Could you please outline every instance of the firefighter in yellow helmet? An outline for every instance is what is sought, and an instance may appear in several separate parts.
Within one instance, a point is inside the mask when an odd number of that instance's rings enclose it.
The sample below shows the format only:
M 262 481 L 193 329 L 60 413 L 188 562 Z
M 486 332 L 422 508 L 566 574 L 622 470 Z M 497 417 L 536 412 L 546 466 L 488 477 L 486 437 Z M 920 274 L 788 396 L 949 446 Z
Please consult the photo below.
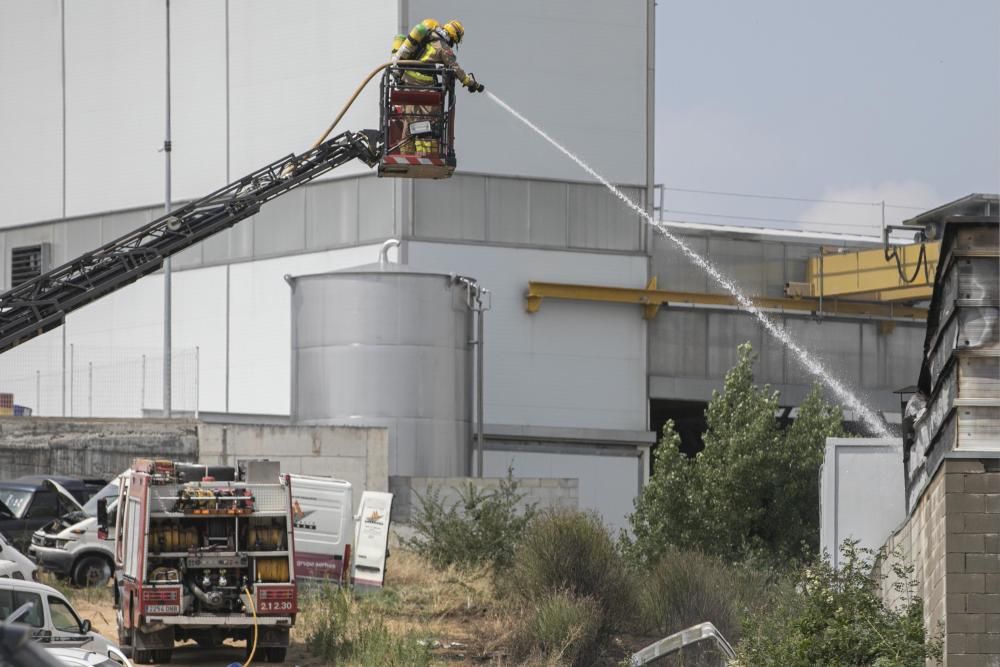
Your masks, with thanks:
M 460 21 L 454 20 L 442 25 L 433 19 L 426 19 L 415 25 L 408 35 L 397 35 L 393 41 L 392 62 L 414 60 L 432 64 L 441 64 L 453 71 L 456 79 L 471 92 L 482 92 L 485 88 L 471 73 L 467 73 L 459 66 L 453 49 L 461 42 L 464 36 L 464 28 Z M 439 142 L 432 138 L 413 138 L 404 143 L 404 150 L 410 149 L 419 154 L 433 154 L 438 152 L 440 148 Z M 419 86 L 432 86 L 435 82 L 435 74 L 414 70 L 404 70 L 402 77 L 407 84 Z M 406 112 L 412 119 L 432 114 L 435 108 L 416 105 L 406 106 Z M 406 122 L 404 131 L 408 134 L 410 122 Z
M 426 19 L 416 25 L 404 39 L 398 36 L 394 42 L 393 62 L 404 60 L 416 60 L 430 64 L 440 63 L 454 71 L 457 80 L 471 92 L 481 92 L 486 88 L 470 73 L 466 73 L 458 64 L 454 49 L 464 38 L 464 28 L 460 21 L 452 20 L 442 25 L 433 19 Z M 407 82 L 417 85 L 431 85 L 434 80 L 433 75 L 415 71 L 405 71 L 404 78 Z

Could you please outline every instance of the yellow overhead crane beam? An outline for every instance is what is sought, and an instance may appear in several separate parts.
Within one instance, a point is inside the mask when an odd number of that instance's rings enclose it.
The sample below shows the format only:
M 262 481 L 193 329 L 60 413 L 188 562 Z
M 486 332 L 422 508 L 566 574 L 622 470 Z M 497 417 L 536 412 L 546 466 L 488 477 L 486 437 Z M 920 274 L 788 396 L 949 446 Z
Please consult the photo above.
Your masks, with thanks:
M 920 262 L 921 244 L 896 246 L 899 262 L 892 258 L 887 260 L 883 249 L 864 250 L 859 252 L 822 254 L 807 261 L 806 283 L 788 283 L 785 287 L 786 294 L 793 297 L 847 297 L 857 300 L 881 302 L 910 302 L 930 299 L 933 291 L 933 283 L 940 250 L 940 242 L 928 242 L 924 244 L 926 255 L 926 265 Z M 901 273 L 908 277 L 916 276 L 909 284 L 901 277 Z
M 657 289 L 657 279 L 653 276 L 646 288 L 630 288 L 530 281 L 525 295 L 527 312 L 532 313 L 538 312 L 544 299 L 559 299 L 634 304 L 642 306 L 644 319 L 654 319 L 661 307 L 670 305 L 738 307 L 735 298 L 729 295 L 672 291 Z M 755 297 L 751 300 L 763 310 L 786 312 L 805 312 L 813 314 L 859 316 L 882 320 L 905 320 L 924 321 L 927 317 L 927 309 L 889 303 L 843 301 L 838 299 L 792 298 Z

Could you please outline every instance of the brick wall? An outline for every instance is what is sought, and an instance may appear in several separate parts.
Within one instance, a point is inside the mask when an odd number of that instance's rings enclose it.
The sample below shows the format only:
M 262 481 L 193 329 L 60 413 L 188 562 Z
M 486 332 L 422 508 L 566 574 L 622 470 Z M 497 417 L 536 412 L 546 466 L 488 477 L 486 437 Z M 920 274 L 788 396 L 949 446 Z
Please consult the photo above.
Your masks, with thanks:
M 952 667 L 1000 667 L 1000 459 L 946 459 L 937 471 L 907 522 L 886 544 L 891 549 L 899 548 L 906 561 L 914 565 L 924 603 L 924 616 L 927 627 L 933 632 L 942 629 L 945 634 L 945 665 Z M 882 592 L 887 600 L 896 601 L 889 581 Z
M 441 490 L 442 498 L 447 506 L 459 499 L 459 490 L 469 483 L 485 491 L 497 490 L 502 478 L 473 478 L 459 477 L 441 478 L 393 476 L 389 478 L 390 491 L 394 494 L 392 516 L 393 522 L 408 523 L 412 512 L 419 508 L 419 497 L 425 495 L 431 486 Z M 521 509 L 530 504 L 535 503 L 538 509 L 561 508 L 578 509 L 578 479 L 523 478 L 518 480 L 518 493 L 524 496 L 520 504 Z

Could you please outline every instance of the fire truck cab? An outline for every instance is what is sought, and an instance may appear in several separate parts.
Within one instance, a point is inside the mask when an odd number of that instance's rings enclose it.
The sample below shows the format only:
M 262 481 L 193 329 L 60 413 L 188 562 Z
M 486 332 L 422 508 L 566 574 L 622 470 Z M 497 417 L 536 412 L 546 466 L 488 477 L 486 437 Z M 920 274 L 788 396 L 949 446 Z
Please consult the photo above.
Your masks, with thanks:
M 284 660 L 297 611 L 291 487 L 288 477 L 266 468 L 264 473 L 240 475 L 235 469 L 224 466 L 207 466 L 158 460 L 136 460 L 130 473 L 122 483 L 113 526 L 115 541 L 115 603 L 120 644 L 131 647 L 135 662 L 169 662 L 175 641 L 193 639 L 204 647 L 221 644 L 225 639 L 246 640 L 248 652 L 255 645 L 257 658 L 277 663 Z

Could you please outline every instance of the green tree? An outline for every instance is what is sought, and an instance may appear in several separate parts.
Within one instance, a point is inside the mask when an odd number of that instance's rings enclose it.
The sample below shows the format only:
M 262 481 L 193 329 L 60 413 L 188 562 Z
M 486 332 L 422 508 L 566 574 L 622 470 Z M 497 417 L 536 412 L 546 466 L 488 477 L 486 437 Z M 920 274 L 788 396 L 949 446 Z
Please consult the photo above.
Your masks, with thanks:
M 843 435 L 840 408 L 826 404 L 815 386 L 800 408 L 796 422 L 783 430 L 776 418 L 779 394 L 766 385 L 759 387 L 754 383 L 753 367 L 756 356 L 748 342 L 738 347 L 738 363 L 727 373 L 723 392 L 714 392 L 706 411 L 707 430 L 702 437 L 706 448 L 691 459 L 680 451 L 680 439 L 670 421 L 665 425 L 650 482 L 644 489 L 630 518 L 634 538 L 625 540 L 627 549 L 641 561 L 654 562 L 669 545 L 698 550 L 734 561 L 752 557 L 786 565 L 818 550 L 818 476 L 826 437 Z

